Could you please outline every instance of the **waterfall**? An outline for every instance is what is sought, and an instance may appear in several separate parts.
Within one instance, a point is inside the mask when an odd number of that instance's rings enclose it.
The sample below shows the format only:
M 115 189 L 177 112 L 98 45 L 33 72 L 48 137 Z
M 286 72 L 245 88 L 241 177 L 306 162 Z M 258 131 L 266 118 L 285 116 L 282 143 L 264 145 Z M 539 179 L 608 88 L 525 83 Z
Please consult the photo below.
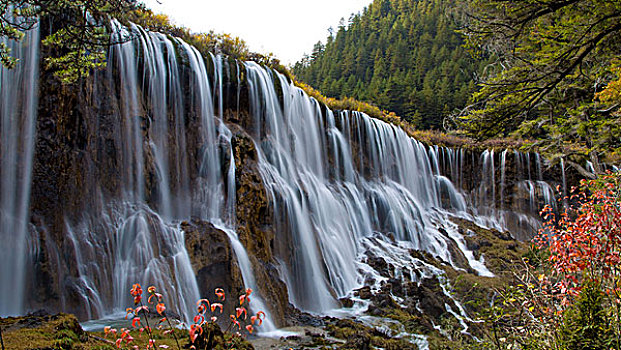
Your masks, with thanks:
M 252 62 L 229 62 L 221 56 L 205 56 L 181 39 L 113 23 L 115 45 L 110 48 L 107 70 L 92 73 L 93 98 L 83 104 L 92 112 L 85 116 L 84 145 L 75 166 L 77 194 L 86 195 L 60 211 L 63 240 L 47 240 L 45 249 L 57 258 L 61 309 L 83 310 L 82 318 L 99 318 L 121 312 L 132 303 L 128 291 L 132 284 L 155 285 L 167 298 L 167 308 L 190 321 L 200 291 L 181 227 L 183 221 L 198 220 L 208 222 L 227 234 L 245 285 L 254 290 L 252 309 L 266 311 L 268 318 L 262 330 L 275 330 L 267 298 L 257 286 L 258 268 L 238 235 L 238 178 L 245 168 L 236 169 L 236 136 L 248 137 L 256 150 L 256 171 L 267 196 L 273 221 L 268 229 L 276 235 L 269 245 L 273 266 L 287 286 L 290 302 L 300 309 L 323 314 L 341 306 L 337 299 L 379 277 L 368 262 L 371 256 L 381 255 L 395 262 L 396 275 L 412 277 L 414 268 L 440 273 L 410 256 L 410 249 L 423 250 L 458 268 L 471 268 L 481 276 L 494 276 L 484 265 L 484 256 L 476 259 L 452 218 L 461 217 L 492 228 L 535 225 L 531 212 L 555 198 L 550 185 L 543 181 L 541 159 L 520 153 L 485 151 L 480 156 L 465 150 L 426 146 L 408 136 L 402 129 L 358 112 L 330 111 L 281 74 Z M 15 71 L 2 70 L 2 238 L 15 248 L 1 257 L 0 314 L 22 313 L 27 239 L 28 206 L 36 101 L 37 34 L 33 30 L 14 52 L 30 65 Z M 478 164 L 476 185 L 468 183 L 468 163 Z M 452 251 L 461 250 L 470 266 L 457 266 Z M 510 217 L 511 211 L 526 208 L 515 220 Z M 464 310 L 450 311 L 465 319 Z M 6 86 L 24 86 L 9 91 Z M 238 89 L 230 94 L 230 85 Z
M 394 235 L 397 240 L 409 242 L 413 248 L 427 251 L 447 261 L 452 259 L 447 248 L 448 239 L 440 233 L 440 228 L 454 229 L 449 224 L 447 215 L 442 209 L 441 192 L 448 193 L 457 210 L 465 210 L 465 205 L 461 195 L 449 181 L 434 174 L 437 164 L 429 154 L 425 146 L 409 137 L 401 129 L 357 112 L 340 112 L 335 114 L 320 105 L 280 74 L 268 71 L 254 63 L 246 63 L 251 106 L 257 128 L 251 131 L 257 145 L 261 173 L 275 208 L 278 239 L 281 244 L 276 253 L 284 264 L 291 300 L 297 306 L 307 311 L 324 312 L 336 306 L 335 298 L 344 296 L 364 282 L 364 275 L 358 267 L 364 251 L 359 242 L 377 232 Z M 473 268 L 487 269 L 473 262 Z M 284 103 L 278 102 L 281 95 Z M 276 91 L 278 85 L 283 91 Z
M 106 154 L 104 163 L 117 164 L 121 189 L 118 195 L 106 196 L 107 178 L 95 176 L 88 181 L 88 191 L 96 195 L 93 207 L 77 223 L 67 219 L 67 232 L 75 252 L 79 277 L 73 286 L 86 308 L 87 318 L 96 318 L 124 310 L 132 302 L 127 289 L 134 283 L 140 283 L 144 286 L 155 285 L 168 299 L 169 309 L 189 320 L 194 312 L 194 302 L 200 298 L 196 280 L 185 245 L 184 234 L 180 228 L 178 218 L 188 218 L 194 213 L 211 216 L 218 204 L 205 201 L 209 193 L 195 202 L 189 196 L 202 191 L 192 191 L 190 175 L 200 169 L 191 170 L 191 164 L 202 163 L 188 158 L 188 144 L 185 117 L 189 108 L 203 124 L 199 137 L 206 143 L 213 146 L 204 150 L 202 160 L 213 158 L 216 136 L 212 106 L 204 102 L 210 94 L 208 83 L 192 85 L 196 90 L 193 98 L 186 98 L 182 90 L 181 68 L 178 63 L 177 46 L 191 63 L 191 67 L 198 80 L 206 81 L 204 64 L 192 59 L 197 55 L 195 49 L 157 33 L 148 33 L 136 26 L 125 28 L 114 22 L 117 40 L 130 36 L 138 38 L 111 47 L 107 72 L 95 77 L 95 86 L 105 93 L 119 96 L 117 104 L 104 99 L 98 108 L 111 108 L 115 113 L 97 120 L 100 125 L 92 129 L 93 134 L 101 133 L 117 152 Z M 221 176 L 207 176 L 207 184 L 222 182 Z M 113 130 L 109 136 L 103 131 L 104 126 Z M 101 169 L 88 172 L 97 174 Z M 217 190 L 222 190 L 221 186 L 213 186 Z M 106 91 L 106 86 L 114 91 Z
M 246 250 L 239 240 L 236 232 L 225 225 L 215 227 L 225 232 L 229 238 L 232 247 L 235 253 L 244 281 L 244 285 L 246 289 L 251 288 L 253 292 L 248 312 L 253 313 L 261 311 L 265 312 L 265 319 L 259 330 L 260 333 L 272 332 L 276 331 L 276 327 L 273 322 L 273 318 L 268 307 L 263 299 L 257 286 L 252 267 L 248 254 Z
M 10 48 L 12 56 L 18 60 L 16 67 L 11 70 L 0 66 L 0 218 L 0 240 L 2 244 L 2 252 L 0 256 L 0 316 L 20 314 L 24 306 L 25 280 L 27 272 L 26 265 L 30 258 L 28 250 L 29 237 L 28 230 L 30 194 L 35 137 L 37 105 L 39 50 L 39 29 L 37 24 L 36 27 L 26 32 L 21 41 L 17 42 L 1 37 L 0 42 Z
M 103 100 L 100 109 L 111 108 L 116 112 L 111 120 L 98 120 L 103 125 L 109 125 L 115 131 L 112 142 L 119 150 L 111 162 L 120 165 L 122 192 L 111 197 L 104 196 L 105 178 L 92 179 L 93 193 L 99 193 L 98 202 L 80 223 L 68 223 L 67 231 L 76 256 L 79 278 L 73 283 L 90 319 L 118 313 L 131 303 L 128 291 L 132 284 L 154 285 L 167 296 L 170 309 L 190 321 L 194 311 L 194 302 L 200 298 L 199 289 L 185 245 L 184 233 L 180 228 L 180 221 L 195 218 L 210 222 L 228 235 L 246 286 L 255 290 L 252 308 L 266 312 L 267 318 L 261 331 L 274 331 L 275 326 L 258 290 L 248 256 L 235 231 L 236 173 L 232 142 L 233 134 L 215 113 L 214 102 L 218 107 L 218 114 L 223 112 L 223 63 L 221 57 L 210 56 L 215 75 L 209 75 L 208 62 L 196 49 L 179 39 L 172 39 L 160 33 L 147 32 L 134 24 L 128 29 L 114 22 L 116 40 L 131 37 L 137 38 L 110 48 L 108 68 L 103 80 L 94 85 L 112 89 L 108 94 L 119 96 L 118 100 Z

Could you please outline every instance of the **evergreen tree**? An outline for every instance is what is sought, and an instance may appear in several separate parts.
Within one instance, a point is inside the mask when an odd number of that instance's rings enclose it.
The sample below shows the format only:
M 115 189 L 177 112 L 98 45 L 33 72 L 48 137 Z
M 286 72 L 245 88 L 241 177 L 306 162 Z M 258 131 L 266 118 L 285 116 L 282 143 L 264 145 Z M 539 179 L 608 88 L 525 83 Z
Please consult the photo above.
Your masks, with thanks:
M 436 0 L 376 0 L 360 13 L 351 17 L 347 26 L 343 19 L 333 39 L 329 37 L 325 46 L 316 45 L 311 57 L 303 59 L 294 66 L 294 74 L 301 80 L 312 86 L 321 90 L 330 97 L 340 98 L 351 97 L 373 103 L 386 110 L 392 111 L 421 128 L 442 128 L 443 118 L 466 105 L 469 94 L 474 91 L 473 77 L 483 63 L 470 58 L 454 25 L 447 14 L 451 2 Z M 321 54 L 316 54 L 321 46 Z

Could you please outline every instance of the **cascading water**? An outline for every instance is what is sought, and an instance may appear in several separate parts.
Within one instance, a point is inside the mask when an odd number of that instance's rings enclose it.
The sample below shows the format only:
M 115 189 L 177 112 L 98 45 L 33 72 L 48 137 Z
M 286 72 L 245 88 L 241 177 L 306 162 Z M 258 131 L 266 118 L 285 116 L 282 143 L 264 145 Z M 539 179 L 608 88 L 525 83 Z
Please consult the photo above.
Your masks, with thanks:
M 153 284 L 169 298 L 169 309 L 190 320 L 199 291 L 179 222 L 196 217 L 212 223 L 230 237 L 246 287 L 255 289 L 253 307 L 266 312 L 267 316 L 262 331 L 276 330 L 256 284 L 248 256 L 235 231 L 235 164 L 231 141 L 232 133 L 215 113 L 214 98 L 222 100 L 222 61 L 220 57 L 211 57 L 215 73 L 213 90 L 205 60 L 197 50 L 181 40 L 169 38 L 162 34 L 147 32 L 135 25 L 128 29 L 114 23 L 116 40 L 131 37 L 137 38 L 111 48 L 109 65 L 104 81 L 95 84 L 116 88 L 111 93 L 120 98 L 111 108 L 116 111 L 111 127 L 118 131 L 113 141 L 121 155 L 112 162 L 118 164 L 123 186 L 120 198 L 100 198 L 95 210 L 77 224 L 69 225 L 67 230 L 75 251 L 79 274 L 75 286 L 87 310 L 87 318 L 95 318 L 123 310 L 130 302 L 127 288 L 134 283 Z M 94 193 L 101 193 L 105 179 L 94 179 Z M 110 101 L 105 100 L 101 108 L 109 108 Z M 218 112 L 222 113 L 222 102 L 218 102 Z M 101 119 L 102 124 L 111 123 Z
M 8 41 L 5 37 L 0 37 L 0 42 L 10 48 L 12 56 L 18 60 L 16 67 L 11 69 L 0 66 L 0 218 L 0 242 L 2 242 L 2 252 L 0 256 L 0 316 L 19 314 L 23 312 L 25 283 L 27 271 L 26 264 L 30 256 L 27 248 L 29 239 L 28 229 L 30 193 L 35 137 L 35 126 L 37 106 L 39 47 L 39 29 L 38 25 L 26 33 L 20 42 Z
M 326 312 L 339 306 L 337 298 L 346 296 L 370 280 L 382 280 L 367 262 L 370 253 L 384 258 L 400 269 L 399 276 L 412 275 L 412 268 L 420 269 L 431 275 L 440 273 L 410 256 L 409 249 L 423 250 L 450 263 L 453 259 L 450 247 L 461 249 L 471 268 L 484 276 L 493 275 L 468 248 L 451 217 L 459 216 L 494 227 L 505 228 L 510 192 L 526 200 L 531 211 L 554 197 L 550 187 L 543 180 L 538 156 L 533 167 L 530 156 L 515 155 L 517 176 L 508 175 L 510 153 L 484 152 L 479 158 L 483 180 L 473 190 L 466 190 L 465 170 L 470 155 L 465 150 L 423 146 L 397 127 L 356 112 L 331 112 L 279 74 L 254 63 L 237 63 L 235 108 L 225 96 L 226 73 L 232 70 L 220 56 L 203 57 L 195 48 L 180 40 L 132 26 L 128 29 L 113 23 L 116 39 L 135 38 L 111 48 L 107 72 L 93 74 L 93 95 L 98 96 L 89 107 L 95 110 L 86 128 L 83 162 L 79 166 L 81 193 L 89 194 L 78 214 L 67 212 L 63 222 L 67 242 L 46 242 L 56 258 L 76 267 L 76 272 L 60 272 L 65 293 L 60 296 L 63 308 L 77 299 L 85 318 L 97 318 L 119 311 L 132 303 L 128 291 L 132 283 L 155 284 L 168 298 L 168 308 L 189 319 L 200 293 L 180 222 L 197 218 L 212 224 L 227 234 L 241 270 L 244 285 L 255 290 L 254 306 L 268 312 L 250 262 L 252 258 L 237 236 L 237 174 L 233 131 L 240 128 L 226 116 L 227 108 L 240 113 L 242 86 L 248 87 L 250 121 L 247 131 L 256 149 L 260 176 L 269 197 L 276 236 L 271 248 L 294 305 L 307 311 Z M 11 159 L 5 157 L 5 107 L 12 94 L 3 88 L 2 171 L 2 233 L 22 232 L 14 246 L 24 251 L 26 211 L 14 216 L 19 229 L 5 227 L 5 201 L 27 201 L 11 208 L 28 208 L 27 179 L 18 183 L 4 172 Z M 29 170 L 28 146 L 18 146 L 11 154 L 27 162 L 18 171 Z M 4 79 L 29 81 L 2 71 L 2 86 L 8 86 Z M 466 320 L 465 312 L 458 306 L 446 310 Z M 0 295 L 15 296 L 14 288 L 6 292 L 2 282 Z M 21 195 L 7 192 L 5 188 L 25 188 Z M 21 257 L 9 257 L 10 264 L 24 264 Z M 274 330 L 273 322 L 267 321 L 262 329 Z M 36 103 L 21 103 L 24 111 Z M 0 309 L 0 313 L 21 312 L 7 309 Z M 37 62 L 34 52 L 27 62 Z M 22 90 L 34 93 L 34 85 Z M 20 96 L 19 102 L 35 98 Z M 23 286 L 22 280 L 8 281 Z
M 448 175 L 451 184 L 458 184 L 457 188 L 465 202 L 462 213 L 481 226 L 510 232 L 520 239 L 530 239 L 541 225 L 537 215 L 546 204 L 556 210 L 556 204 L 555 192 L 552 186 L 544 180 L 543 161 L 539 155 L 506 150 L 498 153 L 491 150 L 485 151 L 477 157 L 472 153 L 472 161 L 464 163 L 464 149 L 456 149 L 433 147 L 429 150 L 432 158 L 437 159 L 441 165 L 437 173 Z M 453 209 L 458 207 L 453 203 Z
M 132 36 L 136 39 L 111 47 L 109 69 L 103 76 L 96 77 L 95 86 L 117 87 L 114 96 L 119 96 L 117 104 L 101 106 L 115 111 L 109 120 L 102 117 L 98 122 L 114 130 L 112 139 L 108 140 L 118 152 L 110 153 L 104 163 L 118 164 L 121 188 L 118 196 L 111 198 L 104 195 L 105 178 L 90 178 L 88 191 L 98 194 L 94 207 L 77 222 L 68 221 L 67 231 L 74 248 L 80 277 L 73 285 L 86 307 L 87 318 L 94 318 L 121 311 L 131 303 L 127 288 L 133 284 L 154 285 L 168 297 L 169 308 L 189 320 L 199 295 L 195 277 L 185 246 L 184 235 L 174 218 L 190 218 L 192 208 L 190 196 L 190 161 L 187 156 L 187 142 L 184 118 L 186 108 L 193 108 L 199 118 L 213 118 L 212 108 L 186 100 L 181 90 L 181 70 L 177 62 L 177 43 L 158 33 L 147 33 L 135 26 L 128 30 L 115 23 L 117 40 Z M 205 142 L 215 143 L 213 128 L 202 129 Z M 178 45 L 186 49 L 182 52 L 190 58 L 197 53 L 187 46 Z M 203 97 L 211 96 L 209 89 L 195 93 Z M 203 73 L 192 67 L 194 74 L 204 77 Z M 205 209 L 199 202 L 196 211 Z M 101 104 L 111 104 L 106 100 Z M 94 128 L 93 133 L 100 131 Z
M 245 288 L 253 290 L 253 295 L 251 299 L 251 310 L 255 312 L 262 311 L 266 314 L 265 320 L 261 326 L 260 331 L 261 333 L 276 332 L 276 327 L 273 322 L 269 309 L 262 297 L 259 290 L 252 270 L 252 266 L 246 250 L 239 240 L 236 232 L 225 225 L 219 226 L 215 226 L 225 232 L 229 238 L 232 247 L 235 253 L 244 281 Z
M 287 266 L 282 270 L 288 273 L 290 297 L 296 306 L 309 311 L 321 312 L 336 307 L 335 296 L 342 297 L 365 281 L 357 263 L 363 252 L 359 241 L 377 232 L 394 235 L 397 240 L 410 242 L 413 248 L 427 251 L 450 262 L 452 258 L 447 248 L 447 237 L 440 233 L 439 227 L 451 228 L 442 208 L 441 191 L 449 192 L 455 203 L 460 203 L 461 194 L 433 175 L 434 164 L 425 146 L 407 136 L 401 129 L 358 113 L 341 112 L 336 115 L 325 109 L 280 75 L 266 70 L 254 63 L 246 63 L 252 110 L 257 128 L 251 131 L 259 150 L 259 163 L 264 182 L 272 198 L 275 207 L 277 231 L 283 235 L 277 239 L 281 244 L 276 253 Z M 481 268 L 482 274 L 490 274 L 482 265 L 474 262 L 472 268 Z M 278 100 L 283 95 L 283 105 Z

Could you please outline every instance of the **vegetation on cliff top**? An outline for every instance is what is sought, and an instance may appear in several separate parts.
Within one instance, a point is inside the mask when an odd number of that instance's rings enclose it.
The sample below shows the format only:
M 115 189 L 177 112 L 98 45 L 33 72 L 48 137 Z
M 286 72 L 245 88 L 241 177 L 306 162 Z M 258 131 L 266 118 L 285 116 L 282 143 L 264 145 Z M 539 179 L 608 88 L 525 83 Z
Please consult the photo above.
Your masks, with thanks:
M 349 110 L 362 112 L 376 118 L 402 126 L 401 119 L 394 113 L 383 110 L 372 104 L 351 98 L 345 98 L 339 99 L 327 97 L 321 92 L 299 80 L 276 58 L 271 54 L 264 55 L 250 51 L 243 39 L 226 34 L 217 34 L 213 32 L 205 33 L 193 33 L 187 28 L 173 25 L 167 15 L 156 14 L 149 9 L 143 7 L 130 13 L 129 20 L 147 29 L 164 33 L 181 38 L 198 49 L 204 55 L 209 53 L 220 54 L 242 61 L 250 60 L 271 68 L 288 77 L 294 84 L 302 89 L 309 95 L 333 110 Z
M 442 129 L 443 119 L 456 110 L 464 107 L 475 87 L 474 77 L 486 61 L 471 59 L 463 45 L 463 41 L 446 12 L 453 6 L 452 2 L 436 0 L 375 0 L 361 13 L 350 17 L 347 23 L 343 20 L 336 31 L 331 31 L 326 43 L 317 42 L 311 55 L 306 57 L 294 66 L 293 71 L 298 78 L 321 91 L 330 97 L 353 98 L 374 103 L 384 109 L 394 112 L 419 129 Z

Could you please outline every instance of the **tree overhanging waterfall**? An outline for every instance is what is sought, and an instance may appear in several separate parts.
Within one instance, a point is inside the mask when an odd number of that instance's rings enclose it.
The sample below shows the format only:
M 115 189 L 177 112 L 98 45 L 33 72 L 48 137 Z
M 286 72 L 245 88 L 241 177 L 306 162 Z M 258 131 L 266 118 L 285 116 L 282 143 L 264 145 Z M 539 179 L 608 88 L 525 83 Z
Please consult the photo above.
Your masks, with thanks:
M 212 281 L 229 282 L 229 294 L 251 285 L 277 326 L 289 301 L 300 310 L 322 313 L 341 307 L 339 300 L 378 276 L 367 262 L 371 255 L 385 255 L 402 275 L 413 276 L 412 267 L 394 251 L 423 250 L 461 269 L 471 269 L 484 276 L 494 275 L 485 267 L 484 257 L 474 258 L 452 218 L 464 218 L 484 226 L 526 232 L 538 228 L 537 211 L 544 205 L 555 205 L 553 187 L 544 180 L 544 160 L 537 155 L 509 151 L 476 153 L 464 150 L 427 146 L 409 137 L 402 129 L 358 112 L 328 110 L 282 75 L 252 62 L 236 62 L 220 56 L 205 56 L 181 40 L 133 26 L 127 28 L 115 23 L 114 36 L 136 38 L 110 48 L 107 70 L 94 73 L 75 94 L 67 118 L 63 106 L 42 99 L 36 121 L 37 92 L 38 36 L 33 30 L 19 47 L 20 69 L 13 71 L 2 70 L 2 138 L 1 237 L 8 253 L 1 256 L 0 311 L 2 315 L 21 313 L 42 306 L 75 312 L 86 320 L 121 312 L 131 301 L 128 291 L 132 284 L 155 285 L 169 298 L 169 309 L 190 320 L 195 301 L 209 293 Z M 33 163 L 35 121 L 40 131 Z M 194 241 L 189 226 L 204 228 Z M 234 255 L 232 264 L 215 258 Z M 8 100 L 20 101 L 17 107 L 8 108 Z M 55 92 L 47 81 L 41 91 Z M 275 300 L 284 289 L 286 300 Z M 60 151 L 48 151 L 53 143 Z M 222 237 L 217 245 L 210 237 Z M 466 257 L 460 264 L 455 254 Z

